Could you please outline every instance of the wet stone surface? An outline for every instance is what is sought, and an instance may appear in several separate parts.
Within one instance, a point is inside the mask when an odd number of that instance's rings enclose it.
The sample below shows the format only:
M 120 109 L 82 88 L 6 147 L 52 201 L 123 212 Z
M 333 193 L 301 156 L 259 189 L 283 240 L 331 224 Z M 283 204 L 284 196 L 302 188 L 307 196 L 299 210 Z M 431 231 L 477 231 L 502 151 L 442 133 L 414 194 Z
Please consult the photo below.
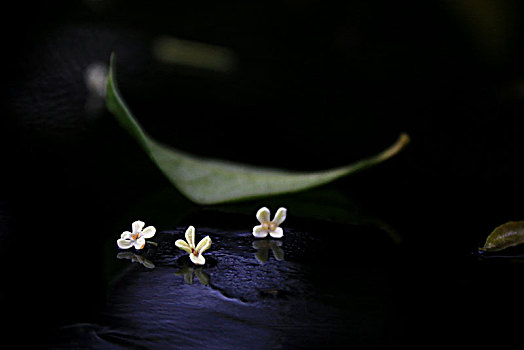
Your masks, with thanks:
M 208 234 L 214 243 L 204 254 L 207 263 L 203 266 L 193 265 L 185 252 L 173 245 L 176 240 L 184 237 L 185 228 L 160 232 L 152 239 L 159 246 L 149 245 L 142 251 L 114 249 L 114 262 L 119 269 L 111 281 L 106 305 L 98 323 L 86 323 L 63 326 L 59 332 L 57 344 L 63 347 L 77 346 L 91 348 L 145 348 L 152 349 L 175 348 L 238 348 L 263 349 L 286 348 L 323 348 L 327 346 L 364 344 L 370 345 L 383 343 L 393 329 L 401 324 L 396 314 L 393 289 L 394 271 L 394 248 L 375 253 L 364 247 L 346 247 L 328 239 L 325 233 L 286 228 L 283 239 L 256 239 L 247 231 L 220 230 L 203 227 L 196 230 L 196 242 Z M 354 232 L 345 232 L 358 237 L 360 228 L 354 227 Z M 380 235 L 375 231 L 361 232 L 366 235 Z M 386 241 L 385 236 L 377 236 Z

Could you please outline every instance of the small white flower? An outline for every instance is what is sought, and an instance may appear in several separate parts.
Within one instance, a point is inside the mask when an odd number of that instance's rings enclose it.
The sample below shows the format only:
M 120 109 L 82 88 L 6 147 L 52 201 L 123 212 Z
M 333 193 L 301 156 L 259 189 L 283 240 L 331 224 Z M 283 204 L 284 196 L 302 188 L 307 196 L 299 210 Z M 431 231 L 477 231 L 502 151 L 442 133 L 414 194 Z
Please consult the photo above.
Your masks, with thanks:
M 189 253 L 192 262 L 197 265 L 205 265 L 205 259 L 201 254 L 211 247 L 212 242 L 209 236 L 204 237 L 195 247 L 195 229 L 193 226 L 189 226 L 185 234 L 186 241 L 179 239 L 174 244 L 179 248 Z
M 257 238 L 263 238 L 269 235 L 274 238 L 279 238 L 283 237 L 283 229 L 278 226 L 286 219 L 287 209 L 282 207 L 278 209 L 272 221 L 270 221 L 270 212 L 268 208 L 264 207 L 259 209 L 256 216 L 259 221 L 261 225 L 258 225 L 253 228 L 253 236 Z
M 143 249 L 146 243 L 145 239 L 153 237 L 155 235 L 156 231 L 155 227 L 149 226 L 143 229 L 145 223 L 141 221 L 135 221 L 132 225 L 132 232 L 126 231 L 122 233 L 121 238 L 117 240 L 117 244 L 119 248 L 123 249 L 127 249 L 133 246 L 137 249 Z

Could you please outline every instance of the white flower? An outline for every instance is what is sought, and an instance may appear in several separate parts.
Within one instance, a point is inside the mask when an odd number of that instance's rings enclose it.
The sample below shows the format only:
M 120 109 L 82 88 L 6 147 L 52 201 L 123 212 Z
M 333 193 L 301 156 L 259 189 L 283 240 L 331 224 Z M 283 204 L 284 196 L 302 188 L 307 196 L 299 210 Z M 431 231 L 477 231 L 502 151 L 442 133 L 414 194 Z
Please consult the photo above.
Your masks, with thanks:
M 185 234 L 186 241 L 179 239 L 174 244 L 179 248 L 189 253 L 192 262 L 197 265 L 201 265 L 205 264 L 205 259 L 201 254 L 211 247 L 212 242 L 209 236 L 204 237 L 195 247 L 195 229 L 193 226 L 189 226 Z
M 119 248 L 123 249 L 127 249 L 133 246 L 137 249 L 143 249 L 146 243 L 145 239 L 153 237 L 155 235 L 156 231 L 155 227 L 149 226 L 143 229 L 145 223 L 141 221 L 135 221 L 132 225 L 132 232 L 126 231 L 122 233 L 121 238 L 117 240 L 117 244 Z
M 287 209 L 282 207 L 278 209 L 272 221 L 270 221 L 270 210 L 264 207 L 259 209 L 256 215 L 257 218 L 261 224 L 254 227 L 253 230 L 253 236 L 257 238 L 265 238 L 268 234 L 274 238 L 279 238 L 283 237 L 283 229 L 278 226 L 286 219 Z

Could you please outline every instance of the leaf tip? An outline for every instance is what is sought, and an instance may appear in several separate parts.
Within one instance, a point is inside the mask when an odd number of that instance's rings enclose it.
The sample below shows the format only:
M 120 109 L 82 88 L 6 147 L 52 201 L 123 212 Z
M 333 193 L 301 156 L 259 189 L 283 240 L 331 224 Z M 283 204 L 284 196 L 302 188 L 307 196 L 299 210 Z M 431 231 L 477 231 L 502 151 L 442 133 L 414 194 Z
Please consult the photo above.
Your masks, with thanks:
M 109 60 L 110 62 L 110 66 L 113 67 L 116 61 L 116 54 L 113 50 L 110 55 L 110 59 Z
M 403 132 L 399 137 L 399 138 L 398 142 L 401 148 L 405 147 L 411 140 L 410 136 L 407 133 Z
M 397 153 L 403 149 L 409 144 L 411 140 L 410 136 L 406 133 L 402 132 L 395 143 L 391 148 L 392 154 L 393 155 Z
M 380 154 L 377 158 L 379 161 L 383 161 L 394 156 L 407 146 L 407 145 L 410 141 L 410 137 L 407 133 L 403 132 L 404 133 L 401 133 L 396 142 L 391 146 Z

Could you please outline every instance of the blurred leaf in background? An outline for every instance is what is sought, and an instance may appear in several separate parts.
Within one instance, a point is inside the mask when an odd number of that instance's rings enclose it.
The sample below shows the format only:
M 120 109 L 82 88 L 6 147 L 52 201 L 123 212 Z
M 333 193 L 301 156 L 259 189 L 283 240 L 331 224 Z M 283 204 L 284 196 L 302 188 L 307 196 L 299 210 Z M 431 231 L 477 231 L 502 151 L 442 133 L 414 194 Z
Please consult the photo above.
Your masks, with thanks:
M 141 146 L 177 189 L 194 202 L 202 204 L 211 204 L 298 191 L 325 184 L 339 178 L 362 170 L 382 162 L 395 155 L 406 146 L 409 141 L 407 134 L 402 134 L 392 146 L 377 155 L 360 161 L 354 164 L 328 170 L 305 173 L 291 172 L 286 172 L 282 170 L 262 168 L 219 160 L 199 158 L 160 144 L 144 132 L 121 97 L 116 84 L 115 61 L 116 56 L 112 55 L 107 85 L 107 106 L 120 123 Z M 253 159 L 258 159 L 260 155 L 255 155 Z

